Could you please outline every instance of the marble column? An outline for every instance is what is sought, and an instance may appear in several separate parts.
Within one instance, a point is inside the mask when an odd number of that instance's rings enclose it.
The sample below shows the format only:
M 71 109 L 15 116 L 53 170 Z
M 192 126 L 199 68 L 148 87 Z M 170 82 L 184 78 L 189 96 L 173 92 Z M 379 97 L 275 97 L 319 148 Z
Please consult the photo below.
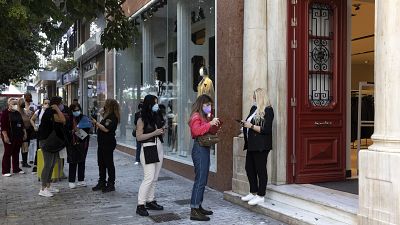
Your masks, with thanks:
M 186 125 L 189 120 L 191 109 L 190 93 L 189 90 L 192 86 L 190 82 L 191 68 L 190 46 L 191 38 L 191 31 L 190 8 L 190 2 L 185 0 L 179 0 L 177 4 L 177 77 L 178 85 L 177 89 L 178 103 L 177 107 L 178 113 L 178 123 L 180 127 L 178 127 L 178 135 L 179 139 L 178 144 L 178 148 L 180 151 L 180 155 L 186 157 L 187 149 L 190 148 L 190 135 L 186 135 L 191 132 L 190 131 L 188 126 Z
M 267 0 L 267 31 L 268 61 L 268 83 L 268 94 L 274 109 L 275 116 L 273 126 L 273 151 L 270 152 L 268 164 L 268 168 L 270 180 L 269 181 L 275 184 L 286 184 L 287 156 L 287 103 L 287 80 L 287 31 L 287 16 L 288 10 L 287 5 L 288 1 L 276 0 Z
M 244 13 L 243 48 L 243 76 L 242 117 L 246 118 L 253 103 L 252 99 L 254 90 L 258 88 L 267 88 L 267 0 L 244 0 Z M 243 151 L 243 147 L 244 141 L 242 137 L 235 137 L 233 141 L 233 167 L 232 190 L 237 193 L 241 194 L 245 194 L 249 192 L 248 182 L 244 166 L 245 164 L 245 151 Z
M 142 39 L 143 43 L 142 45 L 143 51 L 142 49 L 143 59 L 143 84 L 153 84 L 154 82 L 152 67 L 152 56 L 153 51 L 152 44 L 151 25 L 151 21 L 147 21 L 142 23 Z
M 400 18 L 398 11 L 400 8 L 400 1 L 396 0 L 379 0 L 375 2 L 375 114 L 374 133 L 372 137 L 374 144 L 366 150 L 361 150 L 359 154 L 360 171 L 359 178 L 359 224 L 363 225 L 380 224 L 400 224 L 400 178 L 399 174 L 400 168 L 400 106 L 398 98 L 400 95 L 400 44 L 399 40 L 400 32 L 400 28 L 399 24 Z
M 244 12 L 243 57 L 243 108 L 242 110 L 243 118 L 247 116 L 253 103 L 252 101 L 253 91 L 258 88 L 267 88 L 267 11 L 267 0 L 244 0 Z

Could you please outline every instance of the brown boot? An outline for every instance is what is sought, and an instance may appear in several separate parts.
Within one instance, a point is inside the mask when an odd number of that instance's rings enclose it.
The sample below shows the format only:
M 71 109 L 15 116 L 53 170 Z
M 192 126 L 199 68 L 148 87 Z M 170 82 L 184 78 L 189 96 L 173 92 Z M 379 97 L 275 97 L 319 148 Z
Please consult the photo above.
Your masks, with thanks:
M 201 213 L 200 209 L 192 208 L 191 209 L 190 220 L 203 221 L 209 221 L 210 219 L 209 217 Z

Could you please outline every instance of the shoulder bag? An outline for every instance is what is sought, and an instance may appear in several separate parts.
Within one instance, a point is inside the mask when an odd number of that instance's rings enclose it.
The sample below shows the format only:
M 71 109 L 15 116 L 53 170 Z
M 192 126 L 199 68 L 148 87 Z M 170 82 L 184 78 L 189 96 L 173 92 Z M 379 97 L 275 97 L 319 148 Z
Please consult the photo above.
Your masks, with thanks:
M 212 134 L 208 133 L 202 136 L 198 137 L 197 136 L 198 143 L 199 141 L 200 146 L 205 147 L 210 147 L 215 144 L 217 144 L 220 140 L 220 139 L 217 134 Z
M 144 143 L 142 144 L 144 153 L 145 163 L 146 164 L 150 164 L 160 162 L 157 147 L 157 136 L 154 143 L 150 142 L 151 143 Z

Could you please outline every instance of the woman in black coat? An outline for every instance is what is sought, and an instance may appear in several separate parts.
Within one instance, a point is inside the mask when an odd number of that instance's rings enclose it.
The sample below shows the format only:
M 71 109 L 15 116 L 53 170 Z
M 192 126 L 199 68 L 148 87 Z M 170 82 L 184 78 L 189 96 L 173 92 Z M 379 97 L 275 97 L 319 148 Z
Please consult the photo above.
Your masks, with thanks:
M 91 125 L 89 118 L 88 118 L 82 114 L 82 109 L 80 104 L 76 103 L 69 106 L 71 112 L 72 110 L 72 117 L 70 123 L 71 125 L 70 134 L 72 146 L 69 147 L 68 156 L 67 160 L 69 164 L 69 187 L 72 189 L 78 186 L 82 187 L 86 186 L 86 182 L 84 181 L 85 177 L 85 163 L 89 145 L 89 141 L 90 137 L 87 135 L 85 138 L 81 139 L 74 133 L 77 132 L 81 129 L 88 134 L 89 134 L 91 128 L 87 126 L 85 127 L 79 127 L 82 118 L 86 117 L 86 119 L 89 123 Z M 76 174 L 78 171 L 78 183 L 75 183 L 76 179 Z
M 266 166 L 269 152 L 272 148 L 272 124 L 274 116 L 273 108 L 271 106 L 265 89 L 258 88 L 254 92 L 253 98 L 254 103 L 247 118 L 242 123 L 245 140 L 244 150 L 247 150 L 246 157 L 246 163 L 245 167 L 250 186 L 250 193 L 242 198 L 243 201 L 248 201 L 248 205 L 256 205 L 264 202 L 264 197 L 266 192 L 266 188 L 268 177 Z

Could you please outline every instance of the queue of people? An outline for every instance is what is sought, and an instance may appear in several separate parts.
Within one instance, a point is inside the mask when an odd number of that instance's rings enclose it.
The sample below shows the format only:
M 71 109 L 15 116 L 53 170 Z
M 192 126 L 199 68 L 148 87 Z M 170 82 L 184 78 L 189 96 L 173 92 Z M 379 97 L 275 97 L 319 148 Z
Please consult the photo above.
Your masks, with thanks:
M 19 154 L 21 149 L 23 153 L 22 166 L 27 167 L 27 163 L 25 153 L 33 132 L 37 131 L 38 145 L 43 156 L 43 167 L 40 178 L 42 183 L 39 196 L 50 197 L 60 191 L 51 186 L 53 168 L 61 159 L 61 151 L 66 149 L 69 166 L 68 180 L 70 188 L 85 187 L 85 165 L 88 149 L 91 129 L 97 130 L 97 140 L 98 144 L 97 157 L 99 176 L 98 183 L 91 189 L 95 191 L 110 192 L 115 190 L 116 173 L 114 163 L 114 151 L 117 145 L 115 136 L 118 125 L 121 121 L 120 110 L 120 104 L 114 99 L 107 99 L 103 108 L 99 110 L 102 120 L 98 121 L 92 116 L 88 117 L 82 113 L 82 108 L 76 100 L 68 107 L 64 106 L 60 97 L 55 96 L 49 100 L 44 100 L 42 106 L 39 110 L 33 111 L 27 105 L 29 101 L 12 98 L 8 99 L 8 108 L 3 111 L 1 119 L 1 135 L 5 148 L 2 164 L 2 174 L 6 177 L 11 176 L 11 160 L 13 173 L 24 173 L 19 166 Z M 143 180 L 139 188 L 136 213 L 141 216 L 149 216 L 149 210 L 161 210 L 165 208 L 157 202 L 155 193 L 158 179 L 163 162 L 164 154 L 163 150 L 164 134 L 167 128 L 165 119 L 158 104 L 158 98 L 153 95 L 147 95 L 138 107 L 139 111 L 135 115 L 135 121 L 136 129 L 134 133 L 137 142 L 136 163 L 140 163 L 143 168 Z M 272 147 L 272 125 L 274 117 L 274 113 L 265 89 L 258 88 L 254 91 L 252 100 L 254 103 L 246 119 L 239 121 L 243 129 L 245 141 L 246 158 L 245 167 L 250 186 L 249 194 L 241 199 L 251 205 L 256 205 L 262 203 L 264 199 L 268 177 L 266 167 L 268 155 Z M 205 209 L 203 205 L 204 194 L 208 179 L 210 164 L 210 150 L 219 140 L 218 134 L 222 124 L 221 120 L 213 116 L 213 99 L 209 96 L 205 94 L 199 96 L 193 104 L 192 111 L 188 124 L 193 140 L 192 155 L 195 177 L 191 196 L 190 209 L 190 219 L 198 221 L 209 221 L 213 211 Z M 38 161 L 36 153 L 33 173 L 37 170 Z M 76 182 L 76 173 L 78 173 L 78 182 Z

